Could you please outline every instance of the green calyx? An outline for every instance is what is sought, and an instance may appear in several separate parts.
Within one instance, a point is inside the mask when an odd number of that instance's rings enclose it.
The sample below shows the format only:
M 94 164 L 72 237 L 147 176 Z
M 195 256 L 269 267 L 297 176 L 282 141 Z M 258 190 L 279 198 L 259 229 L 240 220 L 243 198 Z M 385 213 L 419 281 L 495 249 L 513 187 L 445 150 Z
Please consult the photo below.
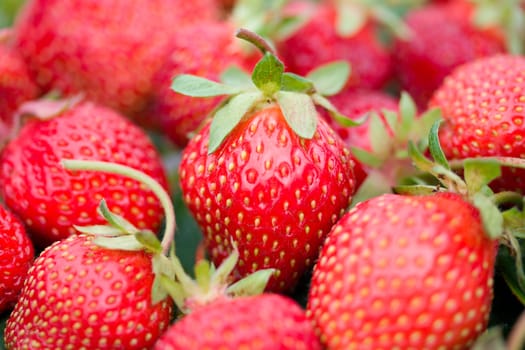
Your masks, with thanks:
M 410 178 L 410 184 L 414 181 L 411 177 L 418 173 L 412 164 L 407 148 L 409 141 L 415 144 L 422 153 L 428 148 L 427 136 L 433 124 L 442 117 L 439 109 L 431 109 L 418 116 L 416 105 L 408 93 L 402 92 L 399 102 L 398 112 L 385 109 L 381 111 L 384 121 L 375 111 L 364 117 L 368 123 L 370 145 L 371 151 L 355 147 L 351 147 L 352 152 L 357 159 L 368 168 L 368 175 L 354 196 L 353 204 L 357 203 L 383 193 L 390 193 L 392 187 L 405 182 Z
M 285 72 L 283 63 L 279 60 L 268 43 L 261 36 L 241 28 L 236 35 L 240 38 L 248 41 L 263 51 L 263 56 L 255 66 L 250 79 L 240 69 L 230 69 L 222 75 L 223 83 L 211 81 L 197 76 L 180 74 L 173 81 L 171 87 L 175 92 L 189 96 L 200 97 L 208 97 L 225 95 L 229 97 L 214 111 L 212 123 L 210 127 L 210 136 L 208 152 L 213 153 L 222 143 L 226 137 L 247 114 L 271 104 L 278 104 L 289 126 L 302 138 L 309 139 L 313 137 L 317 127 L 318 114 L 316 110 L 316 104 L 327 110 L 334 118 L 345 119 L 324 96 L 333 95 L 343 88 L 350 74 L 350 68 L 348 63 L 340 61 L 322 66 L 312 72 L 305 78 L 292 73 Z
M 165 225 L 162 242 L 159 241 L 157 237 L 151 230 L 139 229 L 123 217 L 110 211 L 105 200 L 101 200 L 97 212 L 106 220 L 107 224 L 103 225 L 74 226 L 78 232 L 94 236 L 93 243 L 101 247 L 108 249 L 131 251 L 145 251 L 152 255 L 152 270 L 155 276 L 152 287 L 152 305 L 165 299 L 168 295 L 167 290 L 163 288 L 160 282 L 162 278 L 173 279 L 175 275 L 175 268 L 169 258 L 165 255 L 169 250 L 174 237 L 176 224 L 173 205 L 170 196 L 156 180 L 142 172 L 124 165 L 109 162 L 66 159 L 62 159 L 60 163 L 67 169 L 73 171 L 101 171 L 125 176 L 138 181 L 147 186 L 158 198 L 164 210 L 165 216 Z
M 172 244 L 172 252 L 170 256 L 175 275 L 175 279 L 171 279 L 166 276 L 162 276 L 160 280 L 163 287 L 167 291 L 183 314 L 187 314 L 196 308 L 207 304 L 213 301 L 225 298 L 256 295 L 263 293 L 270 278 L 276 269 L 265 269 L 259 270 L 230 285 L 230 276 L 238 261 L 239 257 L 239 253 L 236 245 L 232 242 L 234 248 L 231 254 L 217 268 L 210 262 L 204 259 L 197 262 L 194 269 L 195 279 L 193 279 L 186 274 L 181 263 L 174 253 L 175 248 Z

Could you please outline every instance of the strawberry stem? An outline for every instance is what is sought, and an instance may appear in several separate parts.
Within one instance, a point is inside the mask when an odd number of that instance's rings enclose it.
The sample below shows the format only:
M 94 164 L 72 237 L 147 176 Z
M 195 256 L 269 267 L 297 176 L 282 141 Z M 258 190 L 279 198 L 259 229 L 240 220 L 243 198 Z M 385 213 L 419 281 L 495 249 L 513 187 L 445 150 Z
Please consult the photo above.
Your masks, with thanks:
M 161 241 L 162 250 L 164 254 L 168 253 L 175 234 L 176 223 L 174 207 L 170 197 L 161 185 L 154 179 L 148 175 L 142 172 L 127 166 L 110 162 L 98 161 L 67 159 L 62 159 L 61 162 L 64 167 L 69 170 L 99 171 L 122 175 L 138 181 L 147 186 L 156 196 L 159 200 L 163 208 L 165 215 L 165 225 L 162 242 Z
M 249 42 L 255 46 L 261 51 L 263 55 L 268 52 L 277 57 L 277 55 L 273 47 L 269 43 L 269 42 L 262 37 L 254 32 L 247 30 L 249 29 L 241 28 L 237 30 L 235 35 L 239 38 L 245 40 Z

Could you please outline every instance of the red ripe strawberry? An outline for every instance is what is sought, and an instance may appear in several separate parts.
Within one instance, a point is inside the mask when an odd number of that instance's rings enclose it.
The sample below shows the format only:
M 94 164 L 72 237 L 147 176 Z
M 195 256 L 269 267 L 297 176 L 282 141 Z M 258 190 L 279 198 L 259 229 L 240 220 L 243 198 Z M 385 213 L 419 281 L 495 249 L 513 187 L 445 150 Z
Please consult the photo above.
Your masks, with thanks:
M 28 68 L 20 55 L 17 51 L 6 44 L 2 44 L 2 39 L 0 36 L 0 97 L 0 121 L 5 122 L 7 126 L 11 124 L 15 112 L 21 103 L 36 98 L 38 93 L 38 89 L 36 85 L 32 80 L 29 74 Z
M 217 151 L 208 154 L 210 124 L 206 125 L 190 142 L 184 151 L 180 166 L 180 181 L 184 199 L 204 234 L 204 238 L 213 261 L 220 262 L 231 252 L 231 238 L 237 242 L 241 255 L 237 271 L 242 277 L 260 268 L 277 268 L 277 272 L 268 284 L 268 290 L 290 291 L 294 287 L 302 273 L 312 265 L 325 235 L 347 207 L 354 191 L 355 181 L 352 169 L 353 164 L 343 143 L 325 121 L 320 119 L 314 137 L 309 140 L 301 138 L 290 128 L 278 106 L 270 105 L 246 118 L 237 125 Z
M 172 79 L 176 74 L 185 73 L 199 75 L 212 80 L 219 80 L 220 74 L 230 66 L 251 67 L 253 59 L 241 46 L 239 42 L 235 37 L 235 28 L 228 22 L 210 21 L 204 24 L 200 20 L 199 23 L 182 29 L 172 38 L 171 47 L 171 54 L 161 68 L 155 75 L 153 85 L 154 101 L 150 114 L 152 120 L 175 145 L 183 147 L 187 144 L 192 132 L 200 126 L 205 118 L 224 98 L 216 97 L 198 100 L 191 97 L 173 93 L 170 87 Z
M 89 98 L 97 102 L 117 109 L 129 115 L 139 113 L 144 108 L 151 89 L 152 76 L 164 61 L 168 53 L 166 44 L 184 25 L 198 21 L 215 18 L 219 12 L 214 0 L 181 1 L 177 0 L 113 0 L 109 1 L 89 0 L 64 1 L 58 0 L 33 0 L 29 1 L 16 21 L 15 30 L 16 44 L 27 62 L 38 84 L 45 90 L 58 90 L 65 94 L 85 93 Z
M 195 350 L 214 349 L 243 349 L 264 350 L 269 349 L 292 350 L 308 350 L 321 349 L 321 345 L 303 311 L 292 299 L 276 294 L 264 294 L 255 296 L 218 300 L 197 309 L 174 323 L 164 334 L 155 345 L 154 350 L 178 350 L 191 349 Z
M 393 49 L 396 72 L 403 89 L 410 93 L 420 108 L 425 108 L 433 92 L 439 87 L 443 80 L 455 67 L 477 58 L 505 51 L 505 41 L 501 32 L 494 28 L 482 29 L 474 25 L 472 20 L 473 6 L 469 1 L 453 1 L 445 4 L 432 4 L 409 12 L 406 17 L 406 23 L 411 28 L 412 36 L 407 40 L 397 40 Z
M 89 102 L 72 105 L 62 102 L 33 102 L 23 111 L 26 116 L 41 114 L 50 118 L 46 120 L 29 119 L 22 127 L 18 135 L 5 147 L 0 155 L 0 192 L 7 206 L 15 212 L 27 226 L 34 239 L 34 244 L 41 247 L 75 233 L 72 225 L 91 225 L 102 221 L 95 213 L 101 199 L 106 199 L 111 210 L 124 216 L 137 227 L 155 230 L 159 227 L 163 216 L 160 205 L 151 192 L 135 181 L 117 175 L 89 172 L 68 172 L 60 164 L 60 159 L 69 158 L 110 161 L 129 166 L 148 174 L 167 188 L 167 181 L 160 157 L 146 134 L 126 118 L 112 110 Z
M 351 35 L 339 34 L 336 23 L 338 14 L 336 6 L 328 3 L 312 4 L 305 2 L 301 5 L 306 8 L 292 9 L 291 11 L 308 12 L 312 14 L 303 26 L 279 44 L 279 54 L 289 71 L 302 75 L 306 75 L 314 68 L 326 63 L 337 60 L 346 60 L 352 65 L 352 73 L 347 85 L 373 89 L 382 87 L 391 76 L 392 71 L 390 54 L 386 48 L 382 46 L 376 35 L 376 25 L 369 20 L 359 31 Z
M 5 340 L 7 348 L 12 350 L 41 348 L 50 349 L 67 349 L 71 348 L 88 349 L 140 349 L 151 348 L 156 340 L 169 325 L 171 313 L 171 302 L 167 298 L 152 305 L 152 287 L 154 276 L 152 269 L 152 255 L 143 251 L 126 251 L 103 248 L 93 243 L 93 236 L 77 235 L 55 243 L 44 250 L 34 263 L 22 290 L 20 298 L 6 325 Z
M 314 324 L 325 346 L 330 349 L 467 349 L 486 328 L 492 299 L 493 273 L 496 253 L 495 244 L 486 234 L 481 222 L 479 211 L 460 196 L 452 193 L 440 193 L 435 195 L 409 196 L 386 194 L 361 203 L 348 212 L 329 233 L 314 270 L 308 299 L 307 314 Z
M 34 254 L 33 246 L 21 221 L 8 210 L 0 205 L 0 240 L 2 244 L 0 248 L 0 284 L 0 314 L 9 309 L 14 305 L 17 299 L 28 270 L 33 262 Z
M 523 158 L 525 151 L 525 146 L 522 140 L 525 136 L 525 130 L 523 126 L 525 115 L 525 59 L 521 56 L 503 54 L 479 59 L 461 66 L 446 78 L 443 84 L 435 93 L 430 103 L 431 106 L 439 107 L 442 111 L 444 122 L 441 128 L 439 138 L 444 152 L 448 159 L 463 159 L 468 157 L 499 156 Z M 493 184 L 494 189 L 506 189 L 525 192 L 524 171 L 520 169 L 503 167 L 503 175 Z

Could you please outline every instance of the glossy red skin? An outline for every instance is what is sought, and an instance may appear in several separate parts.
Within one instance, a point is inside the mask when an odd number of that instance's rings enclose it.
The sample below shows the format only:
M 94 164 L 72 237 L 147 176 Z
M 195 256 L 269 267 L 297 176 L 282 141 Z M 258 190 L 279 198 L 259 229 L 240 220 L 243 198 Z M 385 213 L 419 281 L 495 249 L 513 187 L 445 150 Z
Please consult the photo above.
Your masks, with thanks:
M 38 89 L 35 83 L 30 76 L 28 68 L 19 53 L 14 49 L 0 42 L 0 121 L 5 122 L 9 126 L 12 122 L 14 114 L 18 107 L 24 102 L 36 98 L 38 94 Z
M 151 304 L 151 288 L 154 278 L 151 265 L 151 255 L 141 251 L 133 251 L 112 250 L 96 246 L 92 241 L 92 236 L 81 235 L 71 237 L 50 246 L 36 259 L 22 290 L 20 298 L 8 320 L 5 332 L 5 341 L 8 349 L 13 350 L 32 348 L 61 349 L 73 348 L 104 349 L 138 349 L 151 348 L 156 341 L 169 325 L 172 305 L 170 299 L 166 299 L 154 305 Z
M 105 223 L 96 210 L 101 200 L 105 199 L 110 209 L 118 214 L 123 216 L 139 228 L 147 228 L 154 231 L 158 229 L 163 217 L 163 212 L 158 200 L 151 191 L 142 186 L 136 181 L 125 177 L 94 171 L 85 171 L 73 173 L 65 170 L 59 162 L 61 158 L 107 161 L 123 164 L 144 172 L 154 178 L 166 189 L 168 188 L 166 176 L 160 156 L 145 133 L 123 116 L 110 109 L 87 102 L 75 106 L 61 114 L 47 121 L 31 120 L 24 125 L 16 138 L 7 144 L 0 155 L 0 192 L 7 206 L 17 214 L 27 226 L 36 246 L 43 247 L 55 241 L 76 233 L 72 225 L 89 225 Z
M 253 56 L 260 57 L 251 50 L 252 56 L 242 49 L 241 40 L 235 37 L 236 28 L 228 22 L 210 21 L 206 23 L 200 22 L 182 29 L 171 39 L 171 55 L 167 57 L 161 69 L 155 74 L 153 86 L 154 104 L 150 113 L 152 120 L 173 143 L 182 148 L 187 144 L 192 132 L 202 125 L 204 120 L 224 98 L 224 96 L 197 99 L 192 97 L 176 93 L 170 88 L 174 77 L 179 74 L 191 74 L 219 82 L 221 73 L 231 66 L 235 66 L 251 70 L 255 63 Z
M 0 289 L 0 314 L 8 310 L 13 307 L 17 299 L 23 283 L 34 258 L 34 249 L 32 244 L 21 221 L 12 213 L 0 205 L 0 242 L 2 242 L 0 249 Z
M 523 141 L 525 134 L 524 122 L 525 118 L 525 59 L 520 56 L 514 56 L 502 54 L 476 60 L 459 67 L 445 80 L 443 84 L 435 93 L 429 105 L 441 108 L 444 120 L 440 130 L 439 139 L 446 156 L 450 159 L 462 159 L 470 157 L 489 156 L 499 156 L 523 158 L 525 154 L 525 145 Z M 525 171 L 521 169 L 503 168 L 503 173 L 500 179 L 491 185 L 496 190 L 512 190 L 525 193 Z
M 321 350 L 321 345 L 315 334 L 311 324 L 307 319 L 304 312 L 295 301 L 280 295 L 267 293 L 258 296 L 244 297 L 215 301 L 192 312 L 174 323 L 164 334 L 155 345 L 154 350 L 183 350 L 190 349 L 195 350 L 218 349 L 289 350 Z
M 413 37 L 408 40 L 397 40 L 393 48 L 394 66 L 402 88 L 410 94 L 421 109 L 425 109 L 433 93 L 441 84 L 443 80 L 455 67 L 478 58 L 506 51 L 504 39 L 498 29 L 480 29 L 475 27 L 472 22 L 472 4 L 465 1 L 453 1 L 448 3 L 430 5 L 410 11 L 406 17 L 406 23 L 412 29 Z
M 104 1 L 94 0 L 32 0 L 24 7 L 15 24 L 15 42 L 29 66 L 34 78 L 45 91 L 58 90 L 65 94 L 83 93 L 90 99 L 138 118 L 146 105 L 152 87 L 151 83 L 153 74 L 158 70 L 169 54 L 167 43 L 185 25 L 194 21 L 217 18 L 219 11 L 214 0 L 195 0 L 191 1 L 171 0 L 109 0 Z
M 346 60 L 352 65 L 352 73 L 346 87 L 355 87 L 375 89 L 383 87 L 392 75 L 391 57 L 387 49 L 381 45 L 376 35 L 374 24 L 368 23 L 353 36 L 343 37 L 336 32 L 336 8 L 328 4 L 319 4 L 313 9 L 311 18 L 298 30 L 291 36 L 279 43 L 279 55 L 287 67 L 287 70 L 303 76 L 319 66 L 337 60 Z
M 258 269 L 275 268 L 279 271 L 271 277 L 266 290 L 287 292 L 293 290 L 299 278 L 313 263 L 326 234 L 348 206 L 355 188 L 354 164 L 340 137 L 320 118 L 316 134 L 312 140 L 301 139 L 288 127 L 279 108 L 275 106 L 269 106 L 245 118 L 231 133 L 217 151 L 208 156 L 209 123 L 190 142 L 184 151 L 180 166 L 180 182 L 184 200 L 204 234 L 204 239 L 212 260 L 217 266 L 232 250 L 231 239 L 237 243 L 240 254 L 240 260 L 236 268 L 237 276 L 244 276 Z
M 348 212 L 329 233 L 313 272 L 308 299 L 307 313 L 326 347 L 333 350 L 344 349 L 469 349 L 473 342 L 486 328 L 493 295 L 492 287 L 496 251 L 494 242 L 485 235 L 477 209 L 463 200 L 459 195 L 449 193 L 424 196 L 405 196 L 386 194 L 361 203 Z

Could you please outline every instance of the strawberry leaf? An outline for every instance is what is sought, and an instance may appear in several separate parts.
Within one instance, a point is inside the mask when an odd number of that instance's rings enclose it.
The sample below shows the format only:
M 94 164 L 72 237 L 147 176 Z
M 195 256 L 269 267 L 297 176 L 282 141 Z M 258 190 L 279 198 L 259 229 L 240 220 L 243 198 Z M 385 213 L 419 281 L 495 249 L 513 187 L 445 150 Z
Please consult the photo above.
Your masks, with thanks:
M 445 156 L 441 147 L 438 134 L 441 121 L 436 121 L 431 127 L 428 139 L 428 144 L 429 150 L 432 156 L 436 163 L 440 165 L 446 169 L 450 169 L 449 163 Z
M 317 111 L 311 97 L 305 94 L 287 91 L 279 91 L 276 95 L 277 100 L 284 116 L 288 124 L 297 135 L 306 139 L 311 139 L 317 129 L 318 115 Z
M 362 117 L 361 117 L 356 120 L 354 120 L 340 113 L 337 109 L 328 99 L 321 95 L 317 93 L 310 95 L 314 103 L 318 105 L 327 110 L 331 117 L 342 126 L 347 127 L 352 127 L 360 125 L 364 123 L 368 119 L 368 115 L 366 114 Z
M 226 85 L 234 86 L 244 90 L 255 87 L 251 79 L 250 75 L 243 70 L 236 66 L 229 66 L 220 76 L 220 81 Z
M 161 276 L 163 276 L 173 280 L 174 276 L 174 269 L 172 264 L 168 257 L 160 253 L 153 255 L 152 260 L 152 269 L 155 276 L 152 286 L 152 290 L 151 294 L 152 300 L 152 304 L 154 305 L 168 297 L 168 292 L 166 288 L 165 289 L 161 280 Z M 162 249 L 159 244 L 160 249 Z
M 122 235 L 124 236 L 113 237 L 109 237 L 99 236 L 94 238 L 93 243 L 101 247 L 109 249 L 118 250 L 133 251 L 137 251 L 144 250 L 144 246 L 136 239 L 134 235 Z
M 309 73 L 306 77 L 307 79 L 312 81 L 318 93 L 325 96 L 329 96 L 337 94 L 345 85 L 350 75 L 350 64 L 345 61 L 335 61 L 318 67 Z
M 246 92 L 233 96 L 224 106 L 217 110 L 211 123 L 208 150 L 209 154 L 213 153 L 222 143 L 226 137 L 235 127 L 249 110 L 253 108 L 256 103 L 263 98 L 262 93 L 260 92 Z
M 525 273 L 523 267 L 523 260 L 522 253 L 524 246 L 524 241 L 517 239 L 511 235 L 507 236 L 508 241 L 505 245 L 501 244 L 498 249 L 497 264 L 498 268 L 501 272 L 507 285 L 513 293 L 524 306 L 525 304 Z
M 171 89 L 176 92 L 185 95 L 195 97 L 210 97 L 224 95 L 231 95 L 239 93 L 241 91 L 239 88 L 219 83 L 197 76 L 186 74 L 180 74 L 174 78 L 171 85 Z
M 370 145 L 374 154 L 375 154 L 381 159 L 385 160 L 392 146 L 392 139 L 385 126 L 383 122 L 377 113 L 371 111 L 370 115 L 369 126 L 369 135 Z
M 99 204 L 98 211 L 103 217 L 110 225 L 119 229 L 123 232 L 134 233 L 138 232 L 138 229 L 136 227 L 123 217 L 110 211 L 105 200 L 103 198 Z
M 120 228 L 108 225 L 92 225 L 82 226 L 74 225 L 74 227 L 78 232 L 98 236 L 118 236 L 126 233 Z
M 252 74 L 252 81 L 258 89 L 264 93 L 264 95 L 270 97 L 280 90 L 284 67 L 283 63 L 274 55 L 270 52 L 266 52 L 263 57 L 256 65 Z
M 483 187 L 487 185 L 493 180 L 497 178 L 501 175 L 501 167 L 499 163 L 494 160 L 482 159 L 475 159 L 471 158 L 464 161 L 464 176 L 467 186 L 469 193 L 476 193 L 480 191 Z
M 436 192 L 436 186 L 426 185 L 401 185 L 393 187 L 393 192 L 397 194 L 410 195 L 428 195 L 433 193 Z
M 345 37 L 350 37 L 354 35 L 363 28 L 368 19 L 368 14 L 366 9 L 364 6 L 360 6 L 352 2 L 346 1 L 339 1 L 337 9 L 337 19 L 336 26 L 337 32 L 340 36 Z
M 134 234 L 137 241 L 141 243 L 145 249 L 153 253 L 162 253 L 162 247 L 160 242 L 154 233 L 148 230 L 142 230 Z
M 413 127 L 416 118 L 417 110 L 416 106 L 410 95 L 406 92 L 402 92 L 399 102 L 400 122 L 397 122 L 397 127 L 393 130 L 399 139 L 404 140 L 408 139 L 410 133 Z
M 351 151 L 355 157 L 360 163 L 365 164 L 369 166 L 374 168 L 378 168 L 382 165 L 383 161 L 382 159 L 377 156 L 374 152 L 370 152 L 364 149 L 356 147 L 351 147 Z
M 283 74 L 282 79 L 282 83 L 281 90 L 286 91 L 305 93 L 314 92 L 314 86 L 312 82 L 300 76 L 293 73 L 287 73 L 289 72 Z
M 501 236 L 503 231 L 503 216 L 498 208 L 488 197 L 481 193 L 475 193 L 471 198 L 473 205 L 480 211 L 483 225 L 485 230 L 489 237 L 493 238 L 497 238 Z
M 253 273 L 233 284 L 228 287 L 226 292 L 230 296 L 236 297 L 243 296 L 249 296 L 258 295 L 264 292 L 269 280 L 274 273 L 276 269 L 263 269 L 257 271 Z
M 494 327 L 489 329 L 480 336 L 476 341 L 471 349 L 472 350 L 508 350 L 507 346 L 504 339 L 501 327 L 497 326 L 499 327 Z

